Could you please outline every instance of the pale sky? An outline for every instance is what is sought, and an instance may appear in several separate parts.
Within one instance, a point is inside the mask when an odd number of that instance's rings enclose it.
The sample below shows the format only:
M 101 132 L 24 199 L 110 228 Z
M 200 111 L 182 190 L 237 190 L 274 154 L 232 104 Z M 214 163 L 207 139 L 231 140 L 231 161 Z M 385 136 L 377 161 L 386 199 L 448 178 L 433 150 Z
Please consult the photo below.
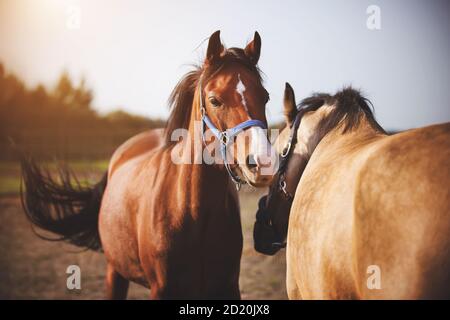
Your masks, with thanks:
M 207 42 L 202 42 L 215 30 L 221 29 L 222 39 L 227 46 L 243 47 L 257 29 L 262 38 L 262 50 L 260 65 L 265 74 L 265 86 L 271 96 L 267 114 L 270 122 L 282 120 L 282 98 L 285 81 L 291 82 L 299 100 L 316 91 L 333 92 L 349 84 L 361 89 L 374 104 L 377 118 L 385 129 L 403 129 L 450 121 L 450 0 L 411 0 L 285 1 L 263 0 L 232 1 L 198 0 L 189 1 L 109 0 L 0 0 L 0 59 L 9 71 L 16 73 L 31 87 L 41 82 L 48 86 L 53 85 L 64 69 L 77 79 L 84 76 L 95 94 L 94 107 L 101 112 L 107 112 L 120 107 L 130 112 L 151 117 L 167 117 L 168 113 L 166 102 L 171 90 L 183 74 L 189 70 L 189 64 L 203 60 Z M 381 11 L 381 30 L 369 30 L 365 22 L 369 16 L 366 12 L 368 5 L 377 5 Z M 76 20 L 77 10 L 81 10 L 79 28 L 70 28 Z

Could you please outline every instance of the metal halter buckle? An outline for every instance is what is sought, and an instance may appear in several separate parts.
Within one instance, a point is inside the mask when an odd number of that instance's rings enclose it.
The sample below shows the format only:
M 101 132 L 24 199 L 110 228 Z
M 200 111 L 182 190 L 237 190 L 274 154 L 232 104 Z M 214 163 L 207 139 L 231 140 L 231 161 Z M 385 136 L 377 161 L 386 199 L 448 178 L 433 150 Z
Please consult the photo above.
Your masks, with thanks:
M 287 199 L 292 200 L 293 198 L 293 197 L 289 192 L 287 189 L 287 184 L 285 180 L 284 179 L 284 174 L 280 176 L 279 187 L 281 191 L 282 191 L 284 195 Z
M 229 138 L 226 132 L 226 131 L 220 133 L 220 141 L 223 145 L 227 146 L 229 141 Z
M 272 247 L 277 249 L 281 249 L 286 247 L 286 242 L 273 242 L 272 245 Z
M 201 107 L 200 110 L 201 118 L 203 119 L 204 118 L 206 113 L 206 109 L 203 107 Z
M 286 189 L 286 182 L 287 181 L 283 180 L 281 181 L 280 182 L 280 188 L 283 192 L 283 194 L 284 192 L 286 196 L 288 193 Z
M 285 158 L 289 153 L 291 146 L 291 142 L 288 142 L 287 146 L 284 148 L 282 152 L 281 157 Z

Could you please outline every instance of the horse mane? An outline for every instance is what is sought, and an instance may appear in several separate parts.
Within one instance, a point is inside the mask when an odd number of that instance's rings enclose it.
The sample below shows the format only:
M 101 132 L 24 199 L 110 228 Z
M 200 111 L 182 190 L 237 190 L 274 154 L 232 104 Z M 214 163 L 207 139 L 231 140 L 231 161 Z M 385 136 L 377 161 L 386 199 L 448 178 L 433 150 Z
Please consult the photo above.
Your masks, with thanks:
M 185 74 L 175 87 L 169 97 L 168 101 L 169 109 L 171 110 L 164 133 L 166 148 L 173 145 L 178 141 L 171 141 L 172 132 L 176 129 L 182 128 L 187 129 L 189 125 L 196 89 L 199 84 L 200 77 L 203 77 L 203 83 L 205 84 L 218 72 L 226 65 L 230 63 L 238 63 L 244 66 L 254 73 L 261 82 L 261 73 L 258 67 L 254 65 L 241 48 L 230 48 L 225 50 L 218 62 L 201 67 L 194 65 L 194 69 Z
M 320 130 L 325 134 L 338 126 L 343 125 L 343 133 L 349 132 L 358 127 L 363 117 L 367 119 L 371 127 L 380 132 L 385 133 L 384 129 L 379 125 L 375 118 L 373 111 L 373 105 L 370 100 L 364 97 L 361 92 L 350 87 L 345 87 L 344 89 L 338 92 L 334 96 L 324 93 L 316 93 L 309 97 L 302 100 L 298 106 L 298 109 L 302 112 L 314 111 L 324 105 L 334 105 L 333 109 L 319 124 Z

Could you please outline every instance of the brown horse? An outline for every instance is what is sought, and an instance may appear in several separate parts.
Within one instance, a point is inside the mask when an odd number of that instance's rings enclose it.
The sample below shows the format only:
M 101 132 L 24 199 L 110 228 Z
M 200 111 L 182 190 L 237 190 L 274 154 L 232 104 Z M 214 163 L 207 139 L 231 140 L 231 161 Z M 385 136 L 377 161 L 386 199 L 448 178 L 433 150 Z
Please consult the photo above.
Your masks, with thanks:
M 153 299 L 205 298 L 238 299 L 240 295 L 238 284 L 242 246 L 242 235 L 238 199 L 234 185 L 247 182 L 255 186 L 269 185 L 273 175 L 264 173 L 263 169 L 270 164 L 270 144 L 263 129 L 266 125 L 265 110 L 268 94 L 262 85 L 258 66 L 261 44 L 258 32 L 245 49 L 234 48 L 224 49 L 218 30 L 209 39 L 206 59 L 201 67 L 189 73 L 178 83 L 171 96 L 172 111 L 165 131 L 153 130 L 134 137 L 119 148 L 112 158 L 107 175 L 100 184 L 91 189 L 80 189 L 72 186 L 69 175 L 62 175 L 63 186 L 59 185 L 31 162 L 24 161 L 23 165 L 26 188 L 25 205 L 27 214 L 34 223 L 77 245 L 95 249 L 102 248 L 108 262 L 107 279 L 107 297 L 112 298 L 126 298 L 129 280 L 150 288 Z M 222 162 L 209 164 L 202 161 L 204 152 L 218 150 Z M 181 153 L 183 162 L 175 163 Z
M 376 122 L 367 100 L 356 91 L 348 87 L 335 95 L 318 94 L 304 100 L 297 109 L 292 88 L 287 84 L 285 94 L 285 109 L 287 128 L 282 131 L 276 143 L 282 158 L 278 176 L 267 197 L 262 198 L 254 231 L 256 249 L 263 253 L 273 254 L 280 248 L 287 235 L 287 286 L 289 299 L 415 299 L 450 298 L 450 166 L 450 123 L 415 129 L 389 136 Z

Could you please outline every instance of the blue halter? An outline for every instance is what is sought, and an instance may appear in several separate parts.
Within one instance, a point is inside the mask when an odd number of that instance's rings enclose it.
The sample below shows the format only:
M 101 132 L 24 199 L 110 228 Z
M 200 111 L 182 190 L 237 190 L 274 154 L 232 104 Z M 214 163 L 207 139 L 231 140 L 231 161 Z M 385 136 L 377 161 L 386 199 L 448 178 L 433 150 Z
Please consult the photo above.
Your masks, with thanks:
M 222 159 L 225 167 L 230 177 L 235 184 L 239 191 L 241 184 L 246 184 L 246 181 L 241 179 L 231 168 L 230 164 L 227 160 L 227 148 L 233 141 L 236 136 L 241 132 L 251 127 L 259 127 L 263 129 L 267 129 L 267 127 L 263 121 L 251 119 L 243 122 L 239 124 L 232 128 L 221 131 L 216 127 L 206 113 L 206 110 L 202 90 L 202 79 L 200 79 L 199 87 L 200 101 L 200 109 L 202 125 L 202 139 L 205 144 L 205 125 L 210 129 L 213 134 L 218 140 L 220 144 L 220 150 Z

